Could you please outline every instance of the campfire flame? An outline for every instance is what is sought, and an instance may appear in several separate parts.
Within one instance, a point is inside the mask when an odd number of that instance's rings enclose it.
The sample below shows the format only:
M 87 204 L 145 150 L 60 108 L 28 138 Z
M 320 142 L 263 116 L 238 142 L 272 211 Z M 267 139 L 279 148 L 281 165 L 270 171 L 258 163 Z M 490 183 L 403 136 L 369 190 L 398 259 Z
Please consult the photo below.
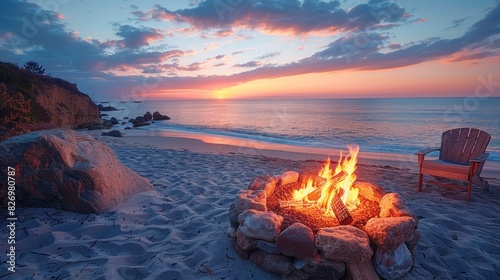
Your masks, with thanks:
M 339 161 L 334 171 L 331 168 L 330 156 L 328 158 L 326 163 L 317 176 L 327 180 L 323 187 L 319 199 L 315 201 L 310 201 L 307 196 L 316 189 L 313 178 L 309 178 L 302 188 L 293 192 L 293 200 L 302 201 L 315 205 L 320 208 L 326 209 L 324 215 L 334 215 L 332 208 L 332 201 L 335 195 L 342 194 L 341 199 L 348 210 L 353 210 L 359 205 L 358 192 L 360 191 L 352 186 L 356 179 L 356 175 L 354 173 L 356 169 L 357 157 L 359 150 L 359 146 L 348 146 L 349 152 L 349 156 L 343 157 L 341 152 Z M 334 176 L 344 171 L 348 175 L 343 181 L 336 183 L 331 180 Z

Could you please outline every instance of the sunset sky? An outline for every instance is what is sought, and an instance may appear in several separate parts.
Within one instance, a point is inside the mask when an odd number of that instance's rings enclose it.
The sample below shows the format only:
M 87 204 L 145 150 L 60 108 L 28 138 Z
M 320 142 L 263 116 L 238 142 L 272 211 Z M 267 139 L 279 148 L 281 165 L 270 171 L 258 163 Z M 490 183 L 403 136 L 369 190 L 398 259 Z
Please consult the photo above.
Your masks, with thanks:
M 21 66 L 31 59 L 43 65 L 47 73 L 78 84 L 79 89 L 98 101 L 182 98 L 313 97 L 323 98 L 348 97 L 415 97 L 438 96 L 474 96 L 476 89 L 486 80 L 500 85 L 500 2 L 493 0 L 392 1 L 378 0 L 353 1 L 279 0 L 133 1 L 96 1 L 72 0 L 28 1 L 3 0 L 0 12 L 0 60 L 16 63 Z M 500 97 L 500 89 L 490 93 Z

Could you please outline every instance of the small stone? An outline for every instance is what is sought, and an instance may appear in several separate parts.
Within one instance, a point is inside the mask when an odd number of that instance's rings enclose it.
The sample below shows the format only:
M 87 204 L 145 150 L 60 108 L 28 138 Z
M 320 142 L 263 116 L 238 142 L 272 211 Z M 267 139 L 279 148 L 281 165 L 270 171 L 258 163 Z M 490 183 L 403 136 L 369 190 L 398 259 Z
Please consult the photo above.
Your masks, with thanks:
M 373 253 L 372 249 L 370 247 L 370 240 L 368 236 L 364 231 L 352 226 L 346 225 L 342 225 L 331 228 L 321 228 L 318 232 L 316 236 L 315 244 L 321 251 L 325 257 L 331 260 L 345 262 L 362 262 L 372 257 Z
M 232 239 L 231 242 L 233 249 L 240 258 L 245 259 L 249 259 L 251 252 L 252 251 L 245 250 L 240 247 L 239 246 L 236 239 Z
M 376 253 L 374 258 L 375 268 L 379 275 L 386 279 L 396 279 L 403 276 L 405 274 L 412 268 L 413 262 L 410 252 L 404 243 L 395 250 L 393 251 L 386 251 L 381 248 L 377 248 Z
M 241 192 L 235 202 L 235 207 L 238 214 L 246 210 L 253 209 L 260 211 L 267 211 L 266 200 L 266 195 L 265 191 L 261 190 L 247 190 Z
M 415 229 L 415 220 L 410 217 L 392 217 L 390 218 L 373 218 L 368 221 L 365 227 L 365 230 L 368 235 L 373 243 L 384 250 L 389 251 L 393 251 L 401 245 L 410 235 Z
M 285 256 L 281 255 L 274 255 L 268 254 L 258 249 L 254 251 L 250 256 L 250 260 L 258 266 L 265 271 L 274 273 L 283 274 L 290 274 L 294 269 L 293 264 L 291 259 Z
M 240 226 L 239 225 L 238 216 L 239 214 L 237 210 L 236 209 L 235 203 L 232 203 L 230 206 L 228 216 L 230 225 L 236 227 Z
M 308 275 L 307 279 L 328 280 L 335 280 L 340 279 L 344 276 L 346 269 L 344 262 L 333 261 L 325 258 L 318 254 L 313 258 L 309 258 L 304 260 L 298 259 L 294 261 L 294 267 L 299 271 L 303 273 Z
M 256 240 L 247 236 L 241 231 L 240 226 L 236 231 L 236 237 L 237 243 L 240 248 L 244 250 L 253 250 L 257 248 L 256 245 Z
M 297 182 L 299 178 L 299 173 L 295 171 L 289 171 L 282 173 L 280 176 L 281 181 L 281 185 L 285 185 L 291 183 Z
M 252 209 L 243 211 L 239 216 L 239 220 L 240 226 L 238 229 L 240 230 L 248 237 L 270 241 L 274 242 L 276 238 L 280 231 L 280 227 L 284 219 L 282 216 L 278 215 L 273 212 L 263 212 Z
M 393 217 L 404 217 L 402 216 L 412 217 L 416 221 L 418 227 L 418 220 L 416 216 L 412 211 L 405 203 L 400 194 L 396 193 L 387 193 L 381 200 L 379 205 L 381 209 L 379 215 L 380 218 Z
M 294 223 L 288 227 L 276 237 L 276 244 L 280 252 L 284 255 L 301 259 L 304 259 L 314 257 L 316 254 L 316 248 L 314 238 L 314 234 L 312 230 L 304 224 L 300 223 Z
M 256 247 L 269 254 L 275 255 L 280 254 L 280 252 L 277 247 L 275 243 L 267 241 L 261 240 L 256 240 Z
M 373 201 L 379 204 L 381 200 L 386 193 L 384 189 L 378 186 L 368 182 L 354 182 L 353 187 L 358 189 L 359 191 L 359 195 L 363 196 L 367 199 L 371 201 Z
M 251 190 L 261 190 L 265 191 L 267 197 L 271 196 L 273 194 L 276 184 L 276 180 L 272 177 L 271 176 L 266 174 L 266 175 L 261 176 L 253 179 L 253 181 L 249 184 L 248 189 Z
M 405 241 L 405 243 L 407 247 L 410 251 L 413 251 L 414 248 L 418 243 L 420 235 L 418 230 L 414 230 L 407 238 Z
M 227 234 L 228 238 L 232 239 L 236 238 L 236 228 L 231 226 L 226 230 L 226 236 Z

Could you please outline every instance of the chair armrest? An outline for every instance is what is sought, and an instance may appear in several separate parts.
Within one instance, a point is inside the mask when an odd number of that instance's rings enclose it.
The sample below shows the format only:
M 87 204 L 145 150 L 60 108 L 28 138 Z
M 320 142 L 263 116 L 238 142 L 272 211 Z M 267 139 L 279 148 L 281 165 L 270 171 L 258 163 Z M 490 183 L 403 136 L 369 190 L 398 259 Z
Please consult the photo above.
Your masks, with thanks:
M 439 148 L 433 148 L 429 149 L 426 149 L 415 152 L 414 154 L 418 156 L 418 160 L 419 168 L 421 169 L 423 165 L 424 159 L 426 154 L 430 153 L 434 151 L 438 151 L 441 149 Z
M 428 149 L 420 150 L 414 153 L 416 155 L 425 155 L 431 152 L 435 151 L 439 151 L 441 149 L 439 148 L 430 148 L 432 149 Z
M 472 163 L 481 163 L 485 162 L 488 157 L 489 157 L 489 153 L 484 153 L 475 158 L 469 161 Z

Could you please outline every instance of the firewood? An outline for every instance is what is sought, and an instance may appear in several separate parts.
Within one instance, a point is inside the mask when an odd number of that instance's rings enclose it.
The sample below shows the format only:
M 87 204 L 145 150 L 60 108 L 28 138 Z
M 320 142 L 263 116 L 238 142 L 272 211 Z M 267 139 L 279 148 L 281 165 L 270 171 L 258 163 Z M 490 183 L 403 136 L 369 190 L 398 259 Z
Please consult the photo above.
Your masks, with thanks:
M 314 205 L 311 203 L 305 202 L 301 200 L 289 200 L 285 201 L 279 201 L 278 203 L 280 207 L 280 208 L 284 208 L 301 207 L 308 207 Z
M 348 210 L 344 204 L 341 199 L 341 195 L 337 192 L 332 199 L 331 207 L 336 217 L 341 225 L 348 225 L 353 222 L 353 219 Z
M 324 187 L 328 187 L 332 186 L 332 187 L 341 182 L 347 178 L 347 174 L 345 171 L 341 171 L 341 172 L 337 174 L 331 178 L 330 179 L 332 183 L 330 185 L 326 184 L 327 180 L 323 178 L 324 179 L 324 183 L 322 185 L 318 185 L 318 187 L 307 195 L 307 199 L 311 201 L 314 201 L 319 199 L 321 195 L 322 190 Z M 322 181 L 317 179 L 322 177 L 318 177 L 315 181 L 318 183 Z
M 346 279 L 351 280 L 376 280 L 380 279 L 374 267 L 373 263 L 371 259 L 367 260 L 363 262 L 353 263 L 345 263 L 346 265 Z

